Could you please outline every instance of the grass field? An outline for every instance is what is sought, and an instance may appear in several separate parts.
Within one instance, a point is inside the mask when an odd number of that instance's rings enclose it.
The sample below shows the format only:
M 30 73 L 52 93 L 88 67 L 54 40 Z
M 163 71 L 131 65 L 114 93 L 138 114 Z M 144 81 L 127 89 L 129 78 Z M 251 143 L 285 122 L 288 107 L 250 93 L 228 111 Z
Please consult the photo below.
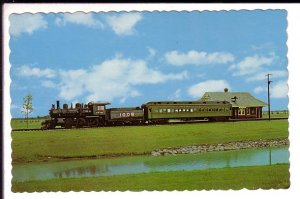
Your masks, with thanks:
M 153 150 L 161 148 L 186 146 L 191 145 L 207 144 L 224 143 L 232 141 L 253 140 L 265 139 L 288 138 L 288 120 L 281 120 L 279 121 L 253 121 L 243 122 L 221 123 L 182 124 L 178 125 L 138 126 L 114 127 L 105 128 L 61 130 L 52 131 L 16 132 L 12 132 L 12 158 L 14 163 L 56 160 L 63 158 L 74 158 L 103 155 L 110 156 L 114 156 L 149 153 Z
M 270 117 L 273 118 L 288 118 L 289 116 L 289 114 L 287 110 L 283 110 L 285 111 L 271 111 L 270 114 L 271 112 Z M 268 113 L 267 111 L 263 111 L 263 115 L 262 113 L 263 118 L 268 118 Z
M 11 128 L 14 129 L 26 129 L 27 127 L 27 120 L 23 119 L 12 119 L 11 122 Z M 28 122 L 28 128 L 31 129 L 37 128 L 41 128 L 41 123 L 45 120 L 43 119 L 29 119 Z
M 107 191 L 114 191 L 118 190 L 122 191 L 129 190 L 133 191 L 154 190 L 192 190 L 231 189 L 240 189 L 244 188 L 251 189 L 256 189 L 260 188 L 265 189 L 269 189 L 288 188 L 290 184 L 289 179 L 289 164 L 281 164 L 283 165 L 261 166 L 230 168 L 218 169 L 213 169 L 198 171 L 187 171 L 165 172 L 124 175 L 104 177 L 78 178 L 70 179 L 63 179 L 40 181 L 21 182 L 17 183 L 13 182 L 12 187 L 12 192 L 59 191 L 98 191 L 102 190 Z
M 191 145 L 224 143 L 234 141 L 287 138 L 288 136 L 288 120 L 254 121 L 241 122 L 185 124 L 169 125 L 145 126 L 131 126 L 85 129 L 58 130 L 52 131 L 41 131 L 11 132 L 12 140 L 12 154 L 13 166 L 19 163 L 26 163 L 44 161 L 54 162 L 66 158 L 82 158 L 101 155 L 108 156 L 129 156 L 133 154 L 147 154 L 153 150 L 161 148 L 186 146 Z M 16 192 L 53 191 L 97 191 L 104 190 L 108 191 L 121 190 L 130 190 L 134 191 L 151 190 L 191 190 L 214 189 L 240 189 L 245 188 L 252 189 L 289 188 L 289 164 L 281 164 L 283 165 L 262 166 L 230 168 L 188 171 L 158 172 L 100 177 L 91 177 L 48 180 L 21 182 L 12 182 L 12 191 Z M 160 165 L 160 157 L 157 160 Z

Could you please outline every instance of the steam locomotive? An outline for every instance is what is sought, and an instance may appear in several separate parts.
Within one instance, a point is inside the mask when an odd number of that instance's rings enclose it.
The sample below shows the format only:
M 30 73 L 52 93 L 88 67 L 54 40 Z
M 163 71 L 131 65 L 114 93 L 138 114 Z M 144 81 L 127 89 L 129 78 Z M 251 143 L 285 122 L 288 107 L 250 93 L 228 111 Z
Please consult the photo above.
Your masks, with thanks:
M 68 104 L 63 104 L 62 109 L 60 106 L 60 101 L 56 101 L 56 107 L 53 103 L 49 113 L 50 119 L 46 120 L 42 123 L 42 129 L 53 129 L 57 127 L 60 127 L 68 129 L 72 128 L 93 127 L 106 126 L 127 125 L 150 124 L 156 124 L 167 123 L 173 120 L 187 121 L 196 120 L 210 120 L 212 121 L 227 120 L 232 116 L 232 105 L 226 101 L 158 101 L 145 103 L 139 107 L 117 108 L 107 108 L 107 106 L 111 104 L 107 102 L 90 102 L 87 104 L 76 103 L 74 108 L 72 104 L 69 108 Z

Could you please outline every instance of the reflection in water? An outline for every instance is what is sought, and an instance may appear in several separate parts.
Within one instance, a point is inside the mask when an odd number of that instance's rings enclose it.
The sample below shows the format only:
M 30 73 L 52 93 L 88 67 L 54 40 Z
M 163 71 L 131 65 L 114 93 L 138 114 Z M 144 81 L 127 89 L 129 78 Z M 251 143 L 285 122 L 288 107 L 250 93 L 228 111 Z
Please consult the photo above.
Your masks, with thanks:
M 81 176 L 96 176 L 98 172 L 99 173 L 104 173 L 108 171 L 108 165 L 103 165 L 95 166 L 97 165 L 93 165 L 91 166 L 83 167 L 79 167 L 67 169 L 65 170 L 53 172 L 54 177 L 57 178 L 69 178 Z
M 268 165 L 268 164 L 287 163 L 289 162 L 289 154 L 287 146 L 280 148 L 273 148 L 270 155 L 269 149 L 253 149 L 230 151 L 180 155 L 175 156 L 159 157 L 144 156 L 134 157 L 128 157 L 108 159 L 84 160 L 44 163 L 37 163 L 18 165 L 14 165 L 12 172 L 14 181 L 44 180 L 48 179 L 75 178 L 97 176 L 105 176 L 140 173 L 164 171 L 189 170 L 202 170 L 212 168 L 237 167 L 240 166 Z

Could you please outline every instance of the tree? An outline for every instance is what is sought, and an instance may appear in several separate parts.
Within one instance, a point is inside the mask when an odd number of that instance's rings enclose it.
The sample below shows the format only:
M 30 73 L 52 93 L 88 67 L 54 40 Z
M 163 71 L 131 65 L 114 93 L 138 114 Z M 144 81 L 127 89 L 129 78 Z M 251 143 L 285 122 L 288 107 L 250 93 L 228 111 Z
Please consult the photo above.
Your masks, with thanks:
M 32 96 L 30 93 L 26 95 L 23 99 L 23 106 L 21 111 L 24 115 L 27 121 L 27 129 L 28 127 L 28 123 L 29 115 L 32 111 L 33 113 L 32 97 Z

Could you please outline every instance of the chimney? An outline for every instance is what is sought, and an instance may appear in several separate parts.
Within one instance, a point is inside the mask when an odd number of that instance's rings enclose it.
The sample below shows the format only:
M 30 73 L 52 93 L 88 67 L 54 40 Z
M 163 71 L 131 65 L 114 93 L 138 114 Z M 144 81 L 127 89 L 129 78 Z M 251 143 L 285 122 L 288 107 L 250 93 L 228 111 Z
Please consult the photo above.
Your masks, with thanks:
M 238 100 L 237 96 L 235 96 L 232 98 L 231 99 L 232 102 L 236 102 L 237 98 Z
M 228 92 L 228 88 L 224 88 L 224 92 L 227 93 Z
M 57 107 L 57 109 L 60 109 L 60 101 L 58 100 L 56 101 Z

